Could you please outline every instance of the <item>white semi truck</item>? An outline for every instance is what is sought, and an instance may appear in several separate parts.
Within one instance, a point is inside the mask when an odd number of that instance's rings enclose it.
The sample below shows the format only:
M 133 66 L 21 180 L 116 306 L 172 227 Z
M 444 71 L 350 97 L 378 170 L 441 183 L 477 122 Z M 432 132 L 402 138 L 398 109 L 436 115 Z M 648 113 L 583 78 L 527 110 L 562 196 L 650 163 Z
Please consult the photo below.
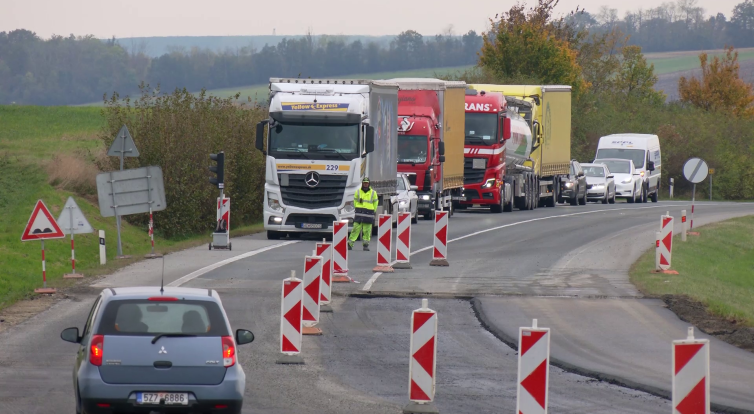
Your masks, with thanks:
M 264 224 L 269 239 L 278 239 L 287 235 L 296 238 L 307 232 L 331 233 L 333 221 L 347 220 L 352 224 L 355 210 L 353 202 L 355 192 L 360 188 L 362 179 L 367 176 L 380 199 L 377 214 L 393 214 L 393 204 L 397 183 L 397 121 L 398 85 L 391 82 L 370 80 L 296 79 L 271 78 L 270 83 L 269 118 L 257 124 L 256 147 L 266 155 L 264 199 Z

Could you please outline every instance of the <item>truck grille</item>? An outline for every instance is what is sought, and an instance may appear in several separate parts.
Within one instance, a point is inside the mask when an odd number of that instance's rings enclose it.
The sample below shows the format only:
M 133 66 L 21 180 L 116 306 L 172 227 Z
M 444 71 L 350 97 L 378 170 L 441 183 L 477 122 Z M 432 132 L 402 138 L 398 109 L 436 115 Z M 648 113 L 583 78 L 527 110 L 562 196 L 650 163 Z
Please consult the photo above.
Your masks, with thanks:
M 288 174 L 288 186 L 281 186 L 282 201 L 286 205 L 312 209 L 332 207 L 338 207 L 342 203 L 345 189 L 348 177 L 339 175 L 319 175 L 320 180 L 318 185 L 314 187 L 307 186 L 305 182 L 305 174 Z M 280 173 L 278 179 L 282 181 Z
M 472 184 L 481 183 L 484 178 L 485 173 L 486 169 L 473 169 L 473 162 L 474 158 L 465 158 L 464 167 L 464 184 Z

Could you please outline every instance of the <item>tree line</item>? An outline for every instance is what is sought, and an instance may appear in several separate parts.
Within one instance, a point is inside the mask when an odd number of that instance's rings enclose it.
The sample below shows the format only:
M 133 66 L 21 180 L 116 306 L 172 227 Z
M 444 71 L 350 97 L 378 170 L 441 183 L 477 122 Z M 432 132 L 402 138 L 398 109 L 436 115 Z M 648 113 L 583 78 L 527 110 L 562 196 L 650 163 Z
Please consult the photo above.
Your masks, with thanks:
M 726 46 L 743 47 L 754 47 L 754 0 L 745 0 L 735 6 L 729 17 L 722 13 L 708 15 L 705 9 L 698 6 L 698 0 L 678 0 L 674 2 L 664 2 L 653 8 L 630 11 L 620 18 L 617 10 L 603 5 L 598 11 L 590 12 L 582 10 L 569 16 L 568 22 L 580 29 L 585 29 L 591 32 L 608 32 L 616 29 L 630 36 L 629 44 L 641 46 L 644 52 L 654 52 L 692 50 L 720 49 Z
M 122 96 L 137 93 L 140 81 L 161 86 L 164 91 L 182 87 L 193 91 L 266 83 L 270 77 L 328 77 L 353 74 L 468 65 L 476 63 L 478 51 L 482 43 L 482 37 L 472 30 L 460 36 L 454 35 L 451 30 L 436 36 L 424 36 L 413 30 L 404 31 L 394 38 L 387 47 L 358 40 L 350 42 L 340 37 L 315 36 L 309 35 L 295 39 L 285 39 L 276 45 L 267 45 L 258 50 L 250 47 L 229 51 L 214 51 L 196 48 L 186 51 L 176 50 L 153 59 L 142 52 L 126 50 L 114 39 L 104 42 L 91 36 L 55 36 L 46 40 L 27 30 L 16 30 L 9 32 L 0 32 L 0 104 L 64 105 L 88 103 L 104 99 L 102 95 L 116 91 Z

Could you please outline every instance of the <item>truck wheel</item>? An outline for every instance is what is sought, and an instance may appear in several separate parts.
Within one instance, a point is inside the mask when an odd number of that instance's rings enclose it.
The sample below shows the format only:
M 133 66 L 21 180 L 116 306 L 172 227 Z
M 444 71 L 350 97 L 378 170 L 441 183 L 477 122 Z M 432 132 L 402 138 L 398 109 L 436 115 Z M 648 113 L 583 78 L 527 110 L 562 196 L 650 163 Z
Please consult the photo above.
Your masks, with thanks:
M 648 190 L 646 186 L 642 186 L 642 197 L 641 202 L 643 203 L 647 203 L 648 201 Z

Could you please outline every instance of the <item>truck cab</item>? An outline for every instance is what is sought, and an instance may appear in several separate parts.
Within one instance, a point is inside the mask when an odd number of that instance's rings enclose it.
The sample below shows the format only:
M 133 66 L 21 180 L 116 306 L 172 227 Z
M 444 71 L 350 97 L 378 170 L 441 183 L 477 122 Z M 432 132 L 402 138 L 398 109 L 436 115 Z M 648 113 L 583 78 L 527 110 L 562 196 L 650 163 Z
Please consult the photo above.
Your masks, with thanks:
M 510 119 L 506 116 L 507 110 L 507 105 L 502 93 L 479 91 L 472 89 L 466 89 L 465 104 L 464 187 L 464 200 L 460 204 L 467 207 L 473 205 L 489 206 L 492 212 L 502 212 L 508 205 L 504 183 L 506 163 L 506 145 L 505 140 L 510 137 Z
M 430 214 L 433 209 L 433 197 L 435 185 L 442 177 L 442 168 L 438 148 L 440 144 L 440 105 L 437 92 L 433 90 L 399 90 L 398 105 L 398 172 L 406 174 L 411 184 L 417 186 L 418 204 L 419 214 Z

